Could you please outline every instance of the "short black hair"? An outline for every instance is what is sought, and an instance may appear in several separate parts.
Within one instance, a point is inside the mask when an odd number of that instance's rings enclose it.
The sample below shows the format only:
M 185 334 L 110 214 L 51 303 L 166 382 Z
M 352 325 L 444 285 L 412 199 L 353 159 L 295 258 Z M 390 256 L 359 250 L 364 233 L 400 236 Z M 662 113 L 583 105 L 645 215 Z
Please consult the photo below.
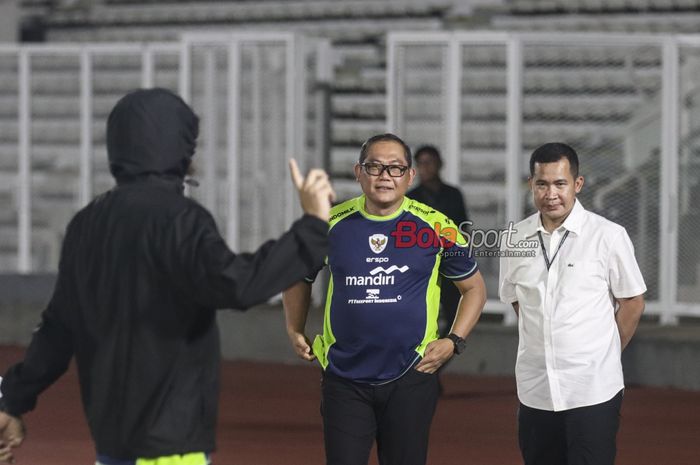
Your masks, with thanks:
M 369 149 L 374 143 L 381 142 L 398 142 L 403 148 L 408 167 L 412 167 L 412 156 L 410 147 L 399 137 L 391 133 L 385 133 L 372 136 L 364 142 L 360 150 L 359 163 L 362 164 L 367 157 Z
M 417 162 L 420 155 L 427 154 L 433 157 L 437 160 L 440 167 L 442 167 L 443 161 L 439 150 L 435 146 L 431 145 L 424 145 L 416 149 L 414 153 L 414 160 Z
M 570 146 L 564 143 L 553 142 L 551 143 L 547 143 L 537 148 L 532 154 L 529 161 L 530 177 L 534 176 L 535 164 L 538 163 L 551 163 L 556 162 L 564 158 L 568 159 L 570 166 L 570 171 L 574 179 L 579 176 L 579 160 L 576 151 Z

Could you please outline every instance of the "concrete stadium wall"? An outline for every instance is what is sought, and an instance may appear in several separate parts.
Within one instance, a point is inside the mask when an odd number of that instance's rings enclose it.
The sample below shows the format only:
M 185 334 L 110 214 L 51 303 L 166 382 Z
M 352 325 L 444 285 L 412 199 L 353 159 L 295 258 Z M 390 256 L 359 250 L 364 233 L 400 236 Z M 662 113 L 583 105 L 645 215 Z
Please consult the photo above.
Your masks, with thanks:
M 674 387 L 700 391 L 700 371 L 697 367 L 700 359 L 700 326 L 661 327 L 654 325 L 643 325 L 623 355 L 623 362 L 627 384 Z M 296 358 L 288 342 L 281 305 L 277 304 L 257 307 L 247 312 L 221 311 L 218 318 L 221 333 L 223 357 L 227 359 L 306 363 Z M 0 275 L 0 344 L 26 345 L 45 305 L 50 297 L 55 275 L 34 275 L 30 276 Z M 512 376 L 517 348 L 517 329 L 496 323 L 479 323 L 469 338 L 467 351 L 449 364 L 446 371 L 463 374 Z M 307 333 L 311 338 L 322 330 L 322 310 L 315 307 L 310 314 Z M 0 367 L 1 372 L 7 367 Z
M 30 276 L 14 275 L 0 275 L 0 344 L 10 344 L 27 345 L 33 330 L 39 321 L 41 312 L 50 299 L 56 276 L 50 273 Z M 5 371 L 0 367 L 0 371 Z
M 0 42 L 16 42 L 18 39 L 18 25 L 20 22 L 20 11 L 19 6 L 20 0 L 0 0 Z

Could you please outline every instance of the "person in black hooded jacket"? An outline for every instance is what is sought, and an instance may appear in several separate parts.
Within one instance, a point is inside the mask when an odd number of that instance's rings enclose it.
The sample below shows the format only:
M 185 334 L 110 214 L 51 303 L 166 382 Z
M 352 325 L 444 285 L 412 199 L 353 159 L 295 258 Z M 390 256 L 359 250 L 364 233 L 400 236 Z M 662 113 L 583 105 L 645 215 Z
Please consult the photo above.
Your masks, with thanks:
M 76 359 L 83 405 L 95 444 L 98 464 L 133 464 L 138 458 L 149 458 L 159 465 L 204 464 L 215 447 L 220 351 L 215 308 L 246 308 L 269 299 L 321 266 L 327 251 L 328 210 L 334 194 L 324 171 L 313 170 L 302 180 L 295 164 L 291 167 L 305 213 L 279 240 L 266 242 L 255 254 L 234 254 L 223 241 L 209 212 L 195 201 L 183 195 L 183 181 L 194 154 L 199 119 L 182 99 L 166 89 L 153 89 L 130 92 L 115 105 L 107 122 L 107 143 L 110 169 L 118 184 L 78 212 L 67 227 L 54 292 L 23 360 L 7 371 L 0 387 L 0 460 L 13 461 L 12 449 L 20 444 L 24 435 L 21 415 L 35 407 L 38 395 L 65 372 L 73 355 Z

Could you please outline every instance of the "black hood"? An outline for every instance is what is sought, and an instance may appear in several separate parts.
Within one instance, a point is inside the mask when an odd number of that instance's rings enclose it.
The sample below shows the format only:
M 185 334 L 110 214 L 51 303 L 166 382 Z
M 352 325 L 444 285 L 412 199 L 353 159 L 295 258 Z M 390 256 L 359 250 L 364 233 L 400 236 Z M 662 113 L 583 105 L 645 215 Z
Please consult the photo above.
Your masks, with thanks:
M 127 181 L 141 176 L 156 175 L 174 176 L 184 178 L 195 150 L 199 119 L 188 105 L 178 96 L 169 90 L 157 88 L 136 90 L 121 98 L 110 113 L 107 124 L 107 147 L 110 170 L 117 182 Z

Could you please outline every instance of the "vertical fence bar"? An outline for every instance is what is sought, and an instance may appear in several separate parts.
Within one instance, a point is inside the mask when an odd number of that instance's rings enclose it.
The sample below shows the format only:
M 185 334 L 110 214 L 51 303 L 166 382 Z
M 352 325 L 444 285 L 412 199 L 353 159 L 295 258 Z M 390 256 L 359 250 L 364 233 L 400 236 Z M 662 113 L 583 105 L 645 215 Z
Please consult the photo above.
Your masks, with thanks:
M 24 274 L 31 272 L 32 268 L 31 257 L 31 236 L 32 232 L 31 219 L 31 155 L 30 151 L 31 131 L 31 100 L 30 96 L 31 88 L 31 78 L 30 55 L 27 49 L 20 49 L 18 56 L 19 104 L 18 113 L 18 230 L 18 272 Z
M 186 102 L 191 103 L 191 42 L 186 36 L 182 41 L 180 50 L 179 73 L 178 91 L 182 99 Z
M 386 48 L 387 46 L 386 86 L 387 103 L 386 110 L 386 116 L 387 124 L 386 129 L 388 133 L 395 133 L 397 130 L 397 117 L 398 109 L 396 104 L 397 96 L 396 79 L 396 63 L 397 53 L 396 55 L 397 43 L 396 39 L 392 34 L 388 34 Z
M 301 164 L 301 154 L 294 154 L 297 147 L 295 130 L 298 130 L 294 120 L 297 115 L 295 108 L 298 102 L 296 92 L 297 88 L 295 84 L 297 77 L 297 63 L 296 48 L 298 44 L 295 38 L 284 42 L 286 51 L 285 68 L 285 95 L 286 99 L 285 104 L 285 163 L 291 158 L 296 157 Z M 289 176 L 285 176 L 285 186 L 286 198 L 284 204 L 284 213 L 285 225 L 291 224 L 293 220 L 293 210 L 296 197 L 294 193 L 294 187 Z M 304 169 L 308 169 L 303 164 Z
M 313 158 L 308 156 L 307 150 L 308 150 L 306 134 L 307 132 L 307 94 L 306 81 L 307 71 L 306 60 L 307 40 L 303 35 L 298 35 L 293 38 L 292 44 L 295 53 L 294 90 L 296 97 L 295 113 L 293 119 L 296 127 L 295 132 L 295 151 L 298 157 L 303 157 L 306 162 L 312 165 Z M 291 179 L 288 175 L 284 179 Z M 293 202 L 294 206 L 298 202 Z
M 329 173 L 331 169 L 330 151 L 331 143 L 331 131 L 330 96 L 332 77 L 331 47 L 329 40 L 321 40 L 317 43 L 316 50 L 316 82 L 314 83 L 316 102 L 316 126 L 315 135 L 316 157 L 316 163 L 321 166 Z
M 212 48 L 208 48 L 205 53 L 204 78 L 204 109 L 205 113 L 204 126 L 205 139 L 204 152 L 204 205 L 214 213 L 216 210 L 218 185 L 217 180 L 218 165 L 217 161 L 218 145 L 218 139 L 217 84 L 216 51 Z
M 150 88 L 154 87 L 154 76 L 155 72 L 154 55 L 152 47 L 147 43 L 142 44 L 142 53 L 141 57 L 142 59 L 142 63 L 141 84 L 143 88 Z
M 459 184 L 461 175 L 461 80 L 462 74 L 461 51 L 461 43 L 453 35 L 447 43 L 447 65 L 446 88 L 444 107 L 446 112 L 445 168 L 444 173 L 446 181 L 453 184 Z
M 678 317 L 675 312 L 677 293 L 678 211 L 678 186 L 679 168 L 678 164 L 679 148 L 679 53 L 678 44 L 674 37 L 668 37 L 663 42 L 662 81 L 662 130 L 661 159 L 660 246 L 660 300 L 662 304 L 662 312 L 660 316 L 660 323 L 666 325 L 678 323 Z
M 182 41 L 180 49 L 179 74 L 178 92 L 182 99 L 189 104 L 192 104 L 191 100 L 192 62 L 191 64 L 192 45 L 189 39 L 186 36 Z M 184 184 L 184 195 L 190 197 L 191 189 L 189 184 Z
M 521 174 L 520 169 L 522 162 L 522 90 L 523 74 L 522 43 L 520 38 L 513 36 L 507 41 L 507 74 L 506 159 L 506 221 L 519 221 L 522 214 L 521 209 Z
M 235 250 L 239 250 L 240 244 L 239 223 L 240 225 L 239 191 L 240 178 L 239 169 L 238 151 L 240 140 L 240 85 L 241 57 L 239 40 L 232 39 L 228 44 L 228 66 L 227 75 L 228 89 L 227 112 L 227 168 L 228 180 L 227 185 L 228 193 L 227 226 L 226 233 L 229 246 Z
M 522 214 L 521 209 L 521 190 L 522 122 L 523 52 L 522 40 L 517 36 L 510 36 L 507 42 L 507 70 L 506 153 L 506 195 L 505 202 L 506 222 L 519 221 Z M 504 317 L 504 324 L 511 325 L 516 323 L 517 319 L 515 314 L 507 308 Z
M 253 169 L 253 177 L 254 183 L 252 192 L 250 218 L 246 223 L 251 223 L 249 231 L 252 237 L 261 238 L 264 231 L 261 225 L 263 214 L 263 192 L 270 192 L 262 189 L 265 183 L 265 169 L 271 167 L 266 162 L 265 155 L 262 150 L 263 124 L 262 104 L 264 87 L 261 55 L 262 51 L 260 45 L 252 43 L 250 47 L 251 55 L 251 79 L 249 91 L 251 100 L 251 108 L 252 114 L 251 121 L 252 125 L 248 139 L 251 145 L 246 148 L 246 154 L 250 155 L 250 159 Z
M 308 40 L 302 35 L 296 35 L 291 43 L 295 51 L 294 55 L 295 59 L 295 80 L 294 91 L 296 95 L 295 112 L 293 119 L 296 127 L 295 132 L 295 152 L 299 157 L 303 157 L 308 167 L 316 167 L 313 158 L 308 155 L 307 132 L 308 99 L 307 96 L 307 70 L 306 61 Z M 301 212 L 298 201 L 293 200 L 295 194 L 290 176 L 284 175 L 288 189 L 286 197 L 291 205 L 288 209 L 290 216 L 286 224 L 281 225 L 282 227 L 277 233 L 281 233 L 294 219 L 296 212 Z
M 92 133 L 93 117 L 92 105 L 93 101 L 92 70 L 92 56 L 91 51 L 87 48 L 83 48 L 80 55 L 80 61 L 81 73 L 80 82 L 81 86 L 80 93 L 80 103 L 81 107 L 80 114 L 81 139 L 80 148 L 80 166 L 79 207 L 85 206 L 91 199 L 93 192 L 93 159 L 92 155 L 93 141 Z

